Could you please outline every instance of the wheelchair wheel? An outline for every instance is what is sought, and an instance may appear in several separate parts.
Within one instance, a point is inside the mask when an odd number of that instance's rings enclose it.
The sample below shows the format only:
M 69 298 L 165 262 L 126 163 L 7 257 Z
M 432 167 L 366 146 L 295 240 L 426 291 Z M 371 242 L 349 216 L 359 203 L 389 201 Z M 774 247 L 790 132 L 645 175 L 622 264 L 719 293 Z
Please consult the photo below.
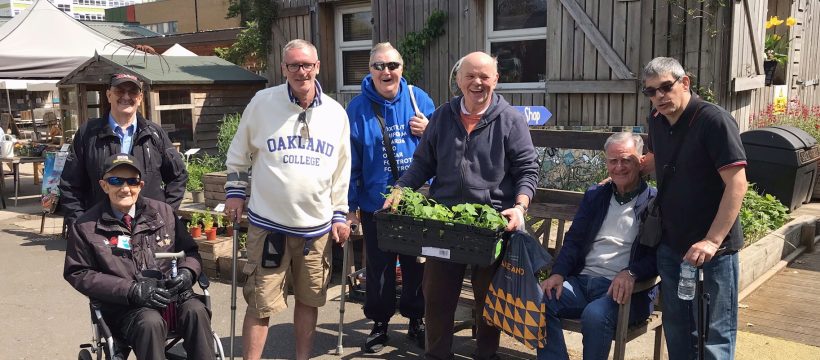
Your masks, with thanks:
M 93 360 L 93 358 L 91 352 L 87 349 L 81 349 L 78 356 L 78 360 Z

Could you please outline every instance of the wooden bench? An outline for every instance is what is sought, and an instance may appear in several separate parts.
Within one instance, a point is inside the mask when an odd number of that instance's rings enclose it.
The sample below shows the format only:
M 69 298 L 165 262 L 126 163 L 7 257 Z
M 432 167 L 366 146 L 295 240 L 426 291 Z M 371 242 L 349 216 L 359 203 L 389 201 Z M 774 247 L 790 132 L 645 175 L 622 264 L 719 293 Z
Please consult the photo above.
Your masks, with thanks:
M 579 192 L 538 188 L 527 212 L 530 218 L 527 223 L 527 231 L 542 244 L 553 256 L 557 256 L 563 245 L 566 234 L 583 198 L 583 193 Z M 618 318 L 614 339 L 615 343 L 613 359 L 620 360 L 625 359 L 625 347 L 628 342 L 651 331 L 655 331 L 654 346 L 654 359 L 664 359 L 665 341 L 662 326 L 662 313 L 657 303 L 655 309 L 645 321 L 632 326 L 628 323 L 630 308 L 628 303 L 619 306 Z M 593 150 L 602 150 L 605 140 L 613 133 L 609 132 L 592 132 L 549 130 L 531 130 L 534 146 L 539 147 L 548 147 Z M 471 308 L 475 301 L 472 297 L 471 285 L 468 277 L 463 284 L 459 305 Z M 581 324 L 579 319 L 562 319 L 562 328 L 568 331 L 581 332 Z M 659 278 L 657 278 L 635 284 L 633 294 L 646 290 L 659 283 Z M 472 326 L 472 321 L 466 321 L 456 326 L 458 330 Z

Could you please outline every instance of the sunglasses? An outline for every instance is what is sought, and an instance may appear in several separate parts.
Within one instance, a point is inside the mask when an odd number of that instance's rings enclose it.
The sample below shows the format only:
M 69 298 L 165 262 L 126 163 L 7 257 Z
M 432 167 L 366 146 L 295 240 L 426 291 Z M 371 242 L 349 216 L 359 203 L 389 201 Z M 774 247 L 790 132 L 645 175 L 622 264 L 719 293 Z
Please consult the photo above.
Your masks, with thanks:
M 130 186 L 136 186 L 140 184 L 140 178 L 127 178 L 121 177 L 114 176 L 104 179 L 107 183 L 113 186 L 121 186 L 126 183 Z
M 307 73 L 313 70 L 316 64 L 317 63 L 297 63 L 295 64 L 285 64 L 288 71 L 292 73 L 298 72 L 300 69 L 304 69 Z
M 398 62 L 374 62 L 371 66 L 374 70 L 381 71 L 385 69 L 385 66 L 388 70 L 392 71 L 397 69 L 402 66 L 402 64 Z
M 662 94 L 666 94 L 670 92 L 672 88 L 682 77 L 678 77 L 674 82 L 662 84 L 658 88 L 648 87 L 643 88 L 641 91 L 646 97 L 654 97 L 659 90 Z
M 301 130 L 301 137 L 305 139 L 310 138 L 309 129 L 308 124 L 306 120 L 306 112 L 308 111 L 302 111 L 298 116 L 298 117 L 297 121 L 302 125 Z

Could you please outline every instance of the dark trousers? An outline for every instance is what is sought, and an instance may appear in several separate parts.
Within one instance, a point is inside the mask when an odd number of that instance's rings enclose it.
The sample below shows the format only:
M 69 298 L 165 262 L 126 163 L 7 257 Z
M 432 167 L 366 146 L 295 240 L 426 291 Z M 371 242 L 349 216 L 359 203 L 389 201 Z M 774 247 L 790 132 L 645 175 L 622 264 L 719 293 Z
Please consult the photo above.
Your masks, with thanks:
M 377 322 L 388 322 L 395 313 L 396 307 L 396 298 L 395 294 L 396 282 L 396 253 L 384 252 L 379 249 L 376 228 L 373 213 L 361 212 L 361 224 L 363 228 L 367 259 L 366 272 L 366 298 L 364 308 L 364 313 L 367 318 Z M 402 316 L 412 319 L 418 319 L 424 317 L 424 298 L 421 285 L 424 271 L 424 264 L 418 263 L 415 256 L 399 255 L 402 277 L 402 286 L 399 309 Z
M 426 348 L 425 359 L 445 360 L 453 357 L 452 350 L 455 312 L 461 291 L 466 265 L 459 264 L 427 258 L 423 284 L 423 289 L 426 296 Z M 497 267 L 497 263 L 486 267 L 472 266 L 472 284 L 475 301 L 474 312 L 474 318 L 476 326 L 476 351 L 472 358 L 476 359 L 490 359 L 495 355 L 499 347 L 500 331 L 483 320 L 482 313 L 487 290 Z
M 135 308 L 116 314 L 104 314 L 106 322 L 112 325 L 111 328 L 115 335 L 125 341 L 132 348 L 138 360 L 165 360 L 165 346 L 167 335 L 167 328 L 160 312 L 150 308 Z M 177 305 L 177 332 L 184 339 L 183 346 L 189 359 L 209 359 L 215 356 L 214 343 L 210 323 L 210 315 L 204 304 L 197 299 L 190 299 L 181 304 Z

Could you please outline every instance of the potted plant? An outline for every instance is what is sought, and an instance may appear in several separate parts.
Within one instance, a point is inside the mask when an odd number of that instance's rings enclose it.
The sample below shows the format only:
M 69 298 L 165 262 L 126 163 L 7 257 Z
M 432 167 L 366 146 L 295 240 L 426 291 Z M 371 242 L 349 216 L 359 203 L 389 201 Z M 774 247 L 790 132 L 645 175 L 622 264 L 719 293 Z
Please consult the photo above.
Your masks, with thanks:
M 191 162 L 187 167 L 189 177 L 186 186 L 186 190 L 190 192 L 192 196 L 192 201 L 195 203 L 200 203 L 204 202 L 204 196 L 202 179 L 203 173 L 204 168 L 199 163 L 195 162 Z
M 190 233 L 193 238 L 199 238 L 202 234 L 202 230 L 200 226 L 201 217 L 199 212 L 193 212 L 191 216 L 190 223 L 189 221 L 188 228 Z
M 765 24 L 767 32 L 764 42 L 764 63 L 765 85 L 771 85 L 778 64 L 785 65 L 788 59 L 788 46 L 791 40 L 785 40 L 783 36 L 776 33 L 776 27 L 784 23 L 790 28 L 796 24 L 796 18 L 790 17 L 785 20 L 781 20 L 776 16 L 772 16 Z
M 203 214 L 202 221 L 203 227 L 203 231 L 205 232 L 207 240 L 216 240 L 216 228 L 213 227 L 214 221 L 212 213 L 210 208 L 206 208 L 206 210 Z

